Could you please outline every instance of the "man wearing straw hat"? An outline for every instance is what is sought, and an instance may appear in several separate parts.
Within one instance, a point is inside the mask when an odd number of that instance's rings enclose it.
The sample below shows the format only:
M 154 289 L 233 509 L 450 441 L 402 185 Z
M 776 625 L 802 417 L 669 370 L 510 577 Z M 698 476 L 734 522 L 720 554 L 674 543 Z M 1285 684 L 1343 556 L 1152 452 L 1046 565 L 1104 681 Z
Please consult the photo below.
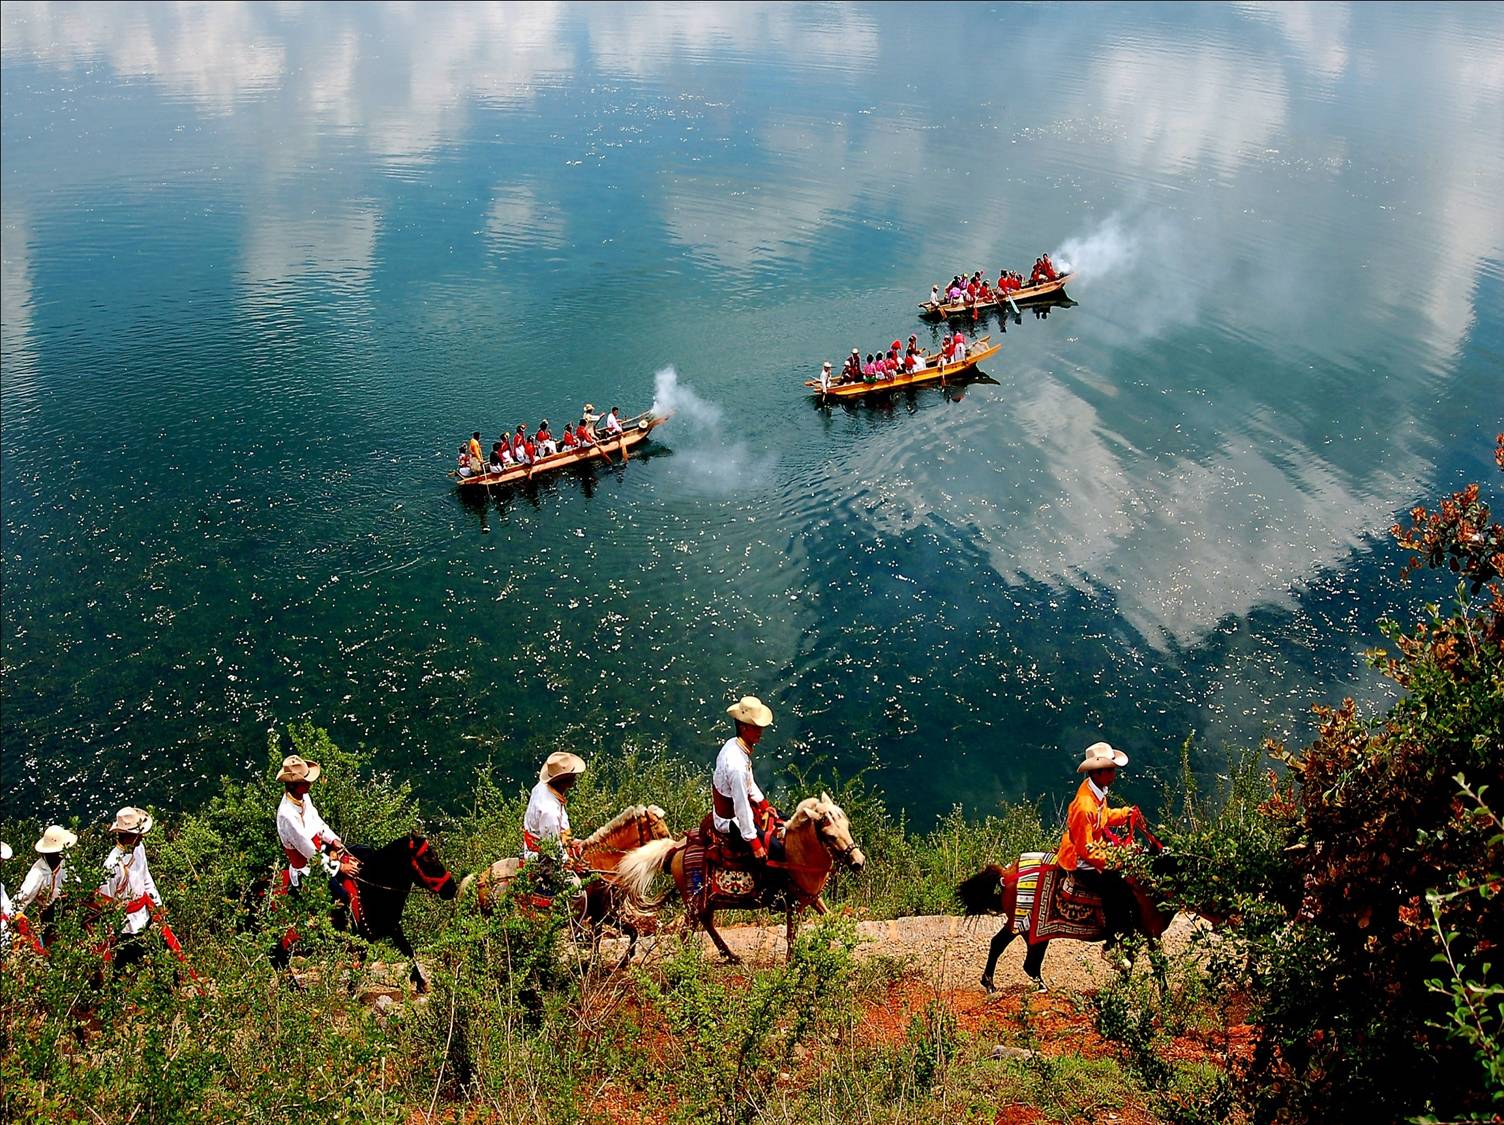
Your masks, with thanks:
M 523 846 L 520 854 L 524 862 L 538 860 L 544 840 L 555 839 L 567 853 L 573 854 L 579 849 L 572 837 L 567 809 L 568 794 L 586 770 L 586 762 L 571 752 L 557 751 L 550 754 L 540 769 L 537 782 L 531 791 L 522 826 Z
M 772 710 L 755 697 L 745 696 L 726 710 L 735 722 L 736 736 L 726 742 L 718 754 L 713 777 L 711 825 L 732 852 L 752 857 L 762 862 L 782 857 L 781 818 L 765 798 L 752 775 L 752 754 L 764 731 L 773 721 Z
M 162 907 L 162 900 L 149 870 L 143 840 L 154 824 L 154 818 L 143 809 L 128 806 L 119 810 L 108 830 L 114 836 L 116 843 L 104 860 L 105 879 L 98 889 L 100 898 L 121 904 L 125 912 L 120 939 L 108 957 L 118 973 L 144 958 L 145 950 L 141 935 L 152 921 L 154 913 Z
M 50 944 L 55 927 L 56 902 L 64 896 L 64 881 L 70 877 L 63 854 L 77 843 L 77 836 L 58 824 L 47 828 L 33 847 L 39 857 L 28 871 L 13 902 L 13 909 L 8 912 L 14 920 L 15 928 L 26 937 L 39 952 Z M 28 911 L 35 906 L 40 934 L 34 933 Z
M 1057 867 L 1073 874 L 1077 886 L 1102 898 L 1108 936 L 1103 949 L 1103 957 L 1111 960 L 1111 950 L 1120 936 L 1131 932 L 1137 903 L 1120 870 L 1107 867 L 1108 849 L 1116 844 L 1106 829 L 1132 824 L 1142 816 L 1136 807 L 1108 808 L 1107 791 L 1116 779 L 1118 769 L 1128 764 L 1128 756 L 1105 742 L 1097 742 L 1087 748 L 1077 771 L 1086 775 L 1068 809 L 1066 827 L 1056 855 Z
M 358 914 L 358 901 L 352 877 L 359 871 L 359 861 L 346 852 L 342 840 L 326 823 L 312 801 L 310 786 L 321 777 L 321 764 L 296 755 L 284 757 L 276 779 L 284 784 L 285 790 L 278 807 L 276 820 L 279 839 L 287 861 L 275 894 L 297 896 L 302 880 L 311 860 L 320 854 L 338 858 L 338 876 L 331 881 L 331 891 Z M 272 950 L 271 959 L 276 968 L 285 968 L 289 964 L 292 947 L 300 936 L 290 927 Z

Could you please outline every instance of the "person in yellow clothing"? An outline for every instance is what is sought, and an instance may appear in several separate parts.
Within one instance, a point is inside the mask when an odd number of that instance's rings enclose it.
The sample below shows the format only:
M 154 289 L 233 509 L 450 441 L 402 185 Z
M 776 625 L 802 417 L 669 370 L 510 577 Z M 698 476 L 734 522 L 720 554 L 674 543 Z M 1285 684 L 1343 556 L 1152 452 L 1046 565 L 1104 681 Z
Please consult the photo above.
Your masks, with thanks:
M 1114 827 L 1131 826 L 1140 815 L 1135 807 L 1110 808 L 1107 802 L 1108 790 L 1116 779 L 1118 770 L 1129 762 L 1126 754 L 1101 741 L 1088 747 L 1076 772 L 1086 775 L 1069 807 L 1065 831 L 1056 855 L 1057 867 L 1074 874 L 1077 887 L 1101 896 L 1108 931 L 1102 954 L 1108 959 L 1118 938 L 1132 931 L 1137 904 L 1121 871 L 1109 867 L 1107 861 L 1108 849 L 1116 845 L 1106 830 Z

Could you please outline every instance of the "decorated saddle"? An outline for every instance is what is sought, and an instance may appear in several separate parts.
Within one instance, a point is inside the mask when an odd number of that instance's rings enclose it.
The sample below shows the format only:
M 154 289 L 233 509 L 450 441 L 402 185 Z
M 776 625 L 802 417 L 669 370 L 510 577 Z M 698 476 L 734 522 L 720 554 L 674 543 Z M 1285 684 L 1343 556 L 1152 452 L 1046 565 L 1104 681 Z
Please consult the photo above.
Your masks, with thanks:
M 1070 938 L 1087 941 L 1103 940 L 1106 936 L 1105 913 L 1099 896 L 1078 886 L 1073 874 L 1056 867 L 1054 853 L 1030 852 L 1019 856 L 1016 907 L 1012 920 L 1013 929 L 1032 943 L 1059 938 Z
M 683 862 L 687 883 L 701 908 L 713 897 L 728 905 L 736 905 L 736 900 L 744 900 L 748 906 L 758 905 L 765 878 L 766 867 L 748 853 L 737 850 L 721 833 L 715 831 L 711 817 L 707 814 L 699 828 L 688 833 Z

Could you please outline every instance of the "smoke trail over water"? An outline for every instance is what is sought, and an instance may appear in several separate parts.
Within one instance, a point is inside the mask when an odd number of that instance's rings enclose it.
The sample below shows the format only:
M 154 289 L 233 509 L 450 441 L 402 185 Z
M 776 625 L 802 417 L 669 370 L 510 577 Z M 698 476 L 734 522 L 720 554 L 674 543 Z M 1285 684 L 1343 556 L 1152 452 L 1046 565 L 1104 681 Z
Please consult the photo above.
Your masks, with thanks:
M 702 398 L 687 386 L 681 384 L 674 367 L 666 367 L 655 374 L 654 413 L 672 413 L 675 417 L 671 440 L 675 455 L 669 462 L 670 469 L 688 488 L 722 494 L 764 487 L 771 483 L 775 458 L 771 455 L 754 455 L 745 442 L 731 440 L 723 424 L 724 413 L 719 406 Z
M 1191 273 L 1205 274 L 1206 256 L 1188 251 L 1183 230 L 1161 214 L 1151 213 L 1130 216 L 1120 213 L 1108 217 L 1088 233 L 1065 240 L 1053 258 L 1061 272 L 1077 271 L 1079 275 L 1068 288 L 1093 305 L 1103 301 L 1107 307 L 1132 308 L 1132 321 L 1117 320 L 1112 331 L 1129 340 L 1141 340 L 1197 318 L 1198 296 L 1212 281 L 1206 276 L 1191 278 Z

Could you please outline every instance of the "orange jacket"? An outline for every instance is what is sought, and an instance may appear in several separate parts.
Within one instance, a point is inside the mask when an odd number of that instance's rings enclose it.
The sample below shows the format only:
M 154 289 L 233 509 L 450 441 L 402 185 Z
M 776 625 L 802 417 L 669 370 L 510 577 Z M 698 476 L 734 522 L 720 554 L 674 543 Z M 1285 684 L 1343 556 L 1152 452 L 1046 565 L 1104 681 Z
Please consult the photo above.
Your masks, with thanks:
M 1067 871 L 1076 869 L 1082 860 L 1099 870 L 1106 868 L 1105 853 L 1110 844 L 1103 829 L 1128 824 L 1134 812 L 1130 807 L 1109 808 L 1104 800 L 1099 802 L 1091 787 L 1089 779 L 1084 778 L 1068 810 L 1066 830 L 1057 851 L 1056 862 L 1060 868 Z

